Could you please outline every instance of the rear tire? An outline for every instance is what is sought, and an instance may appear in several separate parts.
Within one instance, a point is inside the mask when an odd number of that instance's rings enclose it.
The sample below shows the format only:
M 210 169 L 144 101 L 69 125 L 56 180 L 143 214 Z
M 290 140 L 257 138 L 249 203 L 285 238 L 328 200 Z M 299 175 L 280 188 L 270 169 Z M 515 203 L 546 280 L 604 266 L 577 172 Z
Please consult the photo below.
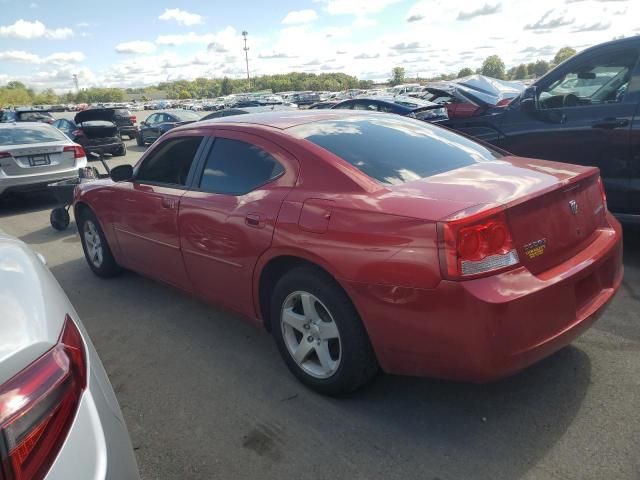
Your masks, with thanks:
M 120 149 L 117 154 L 114 154 L 114 156 L 125 156 L 127 153 L 127 149 L 125 144 L 123 143 Z
M 50 222 L 53 228 L 59 231 L 65 230 L 69 225 L 70 221 L 70 217 L 68 212 L 65 207 L 59 207 L 52 210 L 50 216 Z
M 378 365 L 366 331 L 356 310 L 346 293 L 333 279 L 321 270 L 310 267 L 298 267 L 285 274 L 276 284 L 271 301 L 271 322 L 273 335 L 281 355 L 291 372 L 306 386 L 324 395 L 339 395 L 353 392 L 371 380 L 378 371 Z
M 104 278 L 109 278 L 118 275 L 123 270 L 116 262 L 113 256 L 105 236 L 95 215 L 91 210 L 85 209 L 80 215 L 77 223 L 83 249 L 88 264 L 92 271 L 98 276 Z

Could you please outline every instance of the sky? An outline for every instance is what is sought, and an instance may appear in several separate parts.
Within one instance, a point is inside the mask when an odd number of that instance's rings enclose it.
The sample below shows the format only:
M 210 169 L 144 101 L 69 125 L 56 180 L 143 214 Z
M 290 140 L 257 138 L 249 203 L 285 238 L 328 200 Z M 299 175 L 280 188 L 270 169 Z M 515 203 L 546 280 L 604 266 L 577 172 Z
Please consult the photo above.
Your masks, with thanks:
M 426 77 L 455 72 L 464 67 L 478 68 L 487 56 L 497 53 L 510 66 L 539 59 L 551 60 L 560 47 L 569 46 L 579 50 L 617 37 L 640 35 L 640 0 L 271 0 L 245 0 L 241 2 L 208 0 L 99 1 L 43 0 L 0 0 L 0 86 L 10 80 L 19 80 L 36 89 L 52 88 L 60 93 L 73 90 L 73 75 L 77 74 L 80 86 L 139 87 L 166 81 L 204 77 L 241 77 L 246 75 L 242 31 L 248 31 L 249 65 L 251 75 L 282 73 L 291 71 L 320 72 L 343 72 L 364 79 L 385 81 L 394 66 L 404 66 L 408 76 Z

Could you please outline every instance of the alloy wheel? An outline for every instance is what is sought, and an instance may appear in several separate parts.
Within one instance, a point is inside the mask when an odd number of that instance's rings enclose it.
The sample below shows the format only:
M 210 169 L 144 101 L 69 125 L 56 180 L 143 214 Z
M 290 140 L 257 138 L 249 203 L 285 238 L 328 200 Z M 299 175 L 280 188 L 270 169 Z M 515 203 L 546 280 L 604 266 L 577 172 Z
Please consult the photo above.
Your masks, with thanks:
M 104 256 L 103 255 L 103 249 L 100 236 L 96 227 L 92 220 L 86 220 L 84 224 L 84 237 L 87 253 L 90 261 L 95 267 L 100 268 L 102 264 Z
M 327 307 L 315 296 L 308 292 L 296 291 L 287 296 L 281 309 L 280 322 L 285 345 L 292 358 L 304 372 L 316 378 L 323 379 L 331 377 L 339 368 L 342 354 L 342 346 L 339 329 Z

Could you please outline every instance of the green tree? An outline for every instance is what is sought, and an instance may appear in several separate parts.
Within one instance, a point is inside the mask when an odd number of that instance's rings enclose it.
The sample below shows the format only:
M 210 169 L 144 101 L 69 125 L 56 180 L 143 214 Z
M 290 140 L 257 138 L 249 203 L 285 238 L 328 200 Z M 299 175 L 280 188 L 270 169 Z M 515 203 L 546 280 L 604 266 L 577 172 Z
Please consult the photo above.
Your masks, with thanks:
M 570 58 L 576 54 L 576 50 L 570 47 L 562 47 L 556 54 L 554 58 L 552 64 L 557 65 Z
M 516 67 L 513 75 L 513 79 L 523 79 L 527 78 L 528 73 L 527 66 L 526 64 L 521 64 Z
M 533 70 L 533 74 L 537 77 L 544 75 L 551 67 L 551 66 L 548 61 L 542 60 L 537 60 L 534 65 Z M 528 73 L 531 73 L 530 69 Z
M 458 71 L 457 78 L 461 78 L 469 76 L 474 74 L 474 72 L 471 68 L 467 67 L 463 67 L 459 72 Z
M 231 94 L 233 90 L 233 86 L 229 78 L 225 76 L 222 80 L 221 85 L 221 95 L 224 96 Z
M 392 77 L 390 81 L 389 82 L 392 86 L 404 83 L 405 81 L 405 68 L 403 67 L 394 67 L 392 70 Z
M 19 81 L 9 81 L 6 86 L 6 88 L 11 89 L 16 89 L 27 90 L 27 88 L 25 84 Z
M 481 74 L 486 76 L 495 78 L 500 79 L 504 79 L 505 75 L 505 64 L 499 56 L 495 55 L 491 55 L 485 59 L 481 68 Z

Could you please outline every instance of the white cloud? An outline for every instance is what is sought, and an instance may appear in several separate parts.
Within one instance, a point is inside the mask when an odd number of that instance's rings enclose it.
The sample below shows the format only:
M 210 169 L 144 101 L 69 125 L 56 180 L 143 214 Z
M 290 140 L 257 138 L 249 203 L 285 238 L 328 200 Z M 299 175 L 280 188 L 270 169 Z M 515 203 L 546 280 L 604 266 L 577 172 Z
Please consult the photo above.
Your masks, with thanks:
M 289 25 L 302 24 L 314 22 L 318 17 L 317 13 L 312 9 L 306 9 L 304 10 L 292 11 L 288 13 L 285 17 L 281 22 L 282 24 Z
M 74 35 L 74 31 L 70 28 L 67 27 L 63 28 L 59 28 L 51 30 L 47 30 L 45 33 L 46 38 L 54 39 L 58 40 L 67 38 Z
M 36 64 L 47 64 L 64 65 L 73 64 L 81 62 L 85 59 L 85 55 L 81 52 L 76 51 L 72 52 L 57 52 L 43 58 L 33 53 L 20 50 L 9 50 L 5 51 L 0 51 L 0 60 L 14 62 Z
M 32 53 L 24 51 L 18 50 L 9 50 L 7 51 L 0 51 L 0 60 L 5 61 L 25 63 L 38 63 L 40 60 L 38 56 Z
M 185 11 L 178 8 L 172 9 L 165 9 L 164 13 L 157 17 L 161 20 L 174 20 L 180 25 L 188 26 L 195 25 L 203 23 L 203 19 L 201 15 Z
M 53 29 L 49 29 L 41 22 L 37 20 L 32 22 L 19 19 L 13 24 L 4 26 L 0 26 L 0 37 L 14 38 L 27 40 L 39 38 L 64 39 L 73 35 L 73 29 L 66 27 Z
M 62 52 L 54 53 L 46 57 L 43 61 L 45 63 L 49 63 L 59 65 L 73 64 L 82 62 L 85 58 L 85 56 L 82 52 L 74 51 L 72 52 Z
M 115 50 L 117 53 L 130 54 L 145 54 L 154 52 L 156 50 L 156 46 L 152 42 L 142 41 L 129 41 L 131 42 L 126 42 L 116 45 Z

